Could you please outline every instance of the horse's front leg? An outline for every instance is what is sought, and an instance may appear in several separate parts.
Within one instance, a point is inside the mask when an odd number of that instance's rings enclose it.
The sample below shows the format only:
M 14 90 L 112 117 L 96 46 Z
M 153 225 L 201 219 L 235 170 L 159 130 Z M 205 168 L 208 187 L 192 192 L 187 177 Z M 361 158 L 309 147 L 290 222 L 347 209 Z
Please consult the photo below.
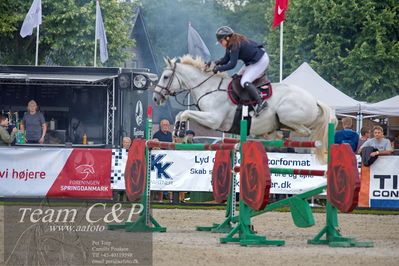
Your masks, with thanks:
M 191 110 L 186 110 L 181 113 L 180 118 L 180 126 L 181 126 L 183 122 L 185 126 L 187 120 L 191 120 L 194 121 L 203 126 L 214 130 L 220 129 L 220 127 L 223 121 L 223 116 L 221 115 L 216 115 L 215 112 L 207 112 Z M 181 132 L 182 128 L 180 128 Z
M 184 112 L 182 111 L 178 113 L 175 118 L 174 130 L 173 131 L 173 136 L 178 137 L 179 137 L 179 132 L 181 128 L 181 122 L 180 120 L 181 114 Z M 185 133 L 185 128 L 184 130 Z M 185 127 L 185 125 L 183 126 Z

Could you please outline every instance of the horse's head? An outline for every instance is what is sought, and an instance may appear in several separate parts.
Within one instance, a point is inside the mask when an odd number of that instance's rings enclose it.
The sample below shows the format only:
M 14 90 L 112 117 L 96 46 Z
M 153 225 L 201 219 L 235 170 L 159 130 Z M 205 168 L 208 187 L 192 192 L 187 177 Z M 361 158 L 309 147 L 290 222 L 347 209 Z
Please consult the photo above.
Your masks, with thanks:
M 204 61 L 200 57 L 194 58 L 189 55 L 186 55 L 179 58 L 180 60 L 178 64 L 176 59 L 165 58 L 166 67 L 159 80 L 159 81 L 154 90 L 153 99 L 156 104 L 159 105 L 163 104 L 169 96 L 174 96 L 184 91 L 190 91 L 201 86 L 210 79 L 213 75 L 210 67 L 204 63 Z M 221 73 L 216 76 L 226 77 L 225 73 Z
M 176 70 L 177 64 L 175 59 L 164 58 L 164 60 L 167 66 L 163 72 L 159 80 L 159 81 L 154 90 L 153 96 L 153 100 L 157 105 L 161 105 L 165 103 L 170 94 L 172 96 L 176 95 L 176 91 L 181 85 L 179 81 L 175 76 L 176 76 Z

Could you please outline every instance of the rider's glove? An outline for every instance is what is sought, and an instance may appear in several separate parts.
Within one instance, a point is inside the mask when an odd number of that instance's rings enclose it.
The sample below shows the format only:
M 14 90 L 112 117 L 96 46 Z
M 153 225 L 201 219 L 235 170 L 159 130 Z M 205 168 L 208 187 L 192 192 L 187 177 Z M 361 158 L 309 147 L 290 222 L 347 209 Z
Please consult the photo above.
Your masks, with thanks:
M 209 61 L 206 63 L 206 67 L 209 68 L 211 66 L 212 62 L 213 61 Z
M 213 69 L 213 73 L 215 74 L 219 71 L 218 66 L 215 66 Z
M 237 79 L 241 78 L 241 75 L 238 75 L 237 73 L 232 76 L 233 79 Z

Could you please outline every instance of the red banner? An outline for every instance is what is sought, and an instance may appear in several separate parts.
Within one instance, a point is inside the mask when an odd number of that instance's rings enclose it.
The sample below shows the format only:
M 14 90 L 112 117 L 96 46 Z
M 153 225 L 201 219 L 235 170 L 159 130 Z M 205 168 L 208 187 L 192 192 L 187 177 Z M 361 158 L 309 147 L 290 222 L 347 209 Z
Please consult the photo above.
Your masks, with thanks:
M 329 202 L 336 208 L 343 212 L 351 212 L 357 205 L 359 196 L 360 184 L 359 174 L 357 166 L 357 160 L 355 155 L 352 150 L 351 146 L 348 144 L 333 144 L 330 148 L 330 162 L 327 174 L 327 193 Z
M 144 194 L 146 185 L 146 166 L 145 145 L 146 141 L 139 139 L 135 139 L 132 145 L 129 150 L 128 156 L 128 160 L 126 164 L 125 173 L 125 178 L 126 194 L 129 200 L 133 201 L 139 199 Z
M 212 172 L 212 180 L 213 194 L 216 202 L 221 203 L 226 202 L 230 193 L 232 178 L 232 165 L 231 158 L 229 150 L 217 150 L 215 157 L 215 161 Z
M 241 162 L 240 171 L 240 196 L 248 206 L 257 211 L 263 210 L 266 206 L 268 202 L 271 185 L 271 178 L 267 155 L 262 143 L 254 141 L 249 141 L 242 144 L 243 157 Z
M 46 197 L 64 197 L 73 198 L 96 199 L 108 199 L 112 198 L 112 192 L 110 184 L 111 161 L 112 153 L 112 149 L 74 149 L 47 194 Z

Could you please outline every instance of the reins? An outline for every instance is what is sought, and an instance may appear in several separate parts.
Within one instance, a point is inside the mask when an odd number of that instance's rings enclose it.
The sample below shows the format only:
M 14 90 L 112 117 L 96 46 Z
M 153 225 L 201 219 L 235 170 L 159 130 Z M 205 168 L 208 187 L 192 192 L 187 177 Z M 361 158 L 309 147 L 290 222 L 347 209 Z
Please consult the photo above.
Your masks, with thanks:
M 210 79 L 216 75 L 215 73 L 211 75 L 197 85 L 191 88 L 185 89 L 182 88 L 182 83 L 176 73 L 176 71 L 177 63 L 175 63 L 172 70 L 172 74 L 168 81 L 167 85 L 166 86 L 162 86 L 158 84 L 154 87 L 158 87 L 162 89 L 159 92 L 154 90 L 154 92 L 158 94 L 164 99 L 166 99 L 165 96 L 169 95 L 175 97 L 177 103 L 181 105 L 186 107 L 190 106 L 194 106 L 199 110 L 201 110 L 199 106 L 199 103 L 202 98 L 208 95 L 218 91 L 228 91 L 226 90 L 221 90 L 220 88 L 223 82 L 224 78 L 222 77 L 216 90 L 209 91 L 204 94 L 200 96 L 196 103 L 190 104 L 184 104 L 185 99 L 187 98 L 190 93 L 190 91 L 197 88 L 201 86 Z M 175 76 L 179 84 L 179 90 L 174 92 L 169 91 L 173 81 L 173 79 Z M 182 102 L 180 102 L 176 96 L 186 91 L 187 92 Z M 162 92 L 164 89 L 166 92 L 164 95 Z

